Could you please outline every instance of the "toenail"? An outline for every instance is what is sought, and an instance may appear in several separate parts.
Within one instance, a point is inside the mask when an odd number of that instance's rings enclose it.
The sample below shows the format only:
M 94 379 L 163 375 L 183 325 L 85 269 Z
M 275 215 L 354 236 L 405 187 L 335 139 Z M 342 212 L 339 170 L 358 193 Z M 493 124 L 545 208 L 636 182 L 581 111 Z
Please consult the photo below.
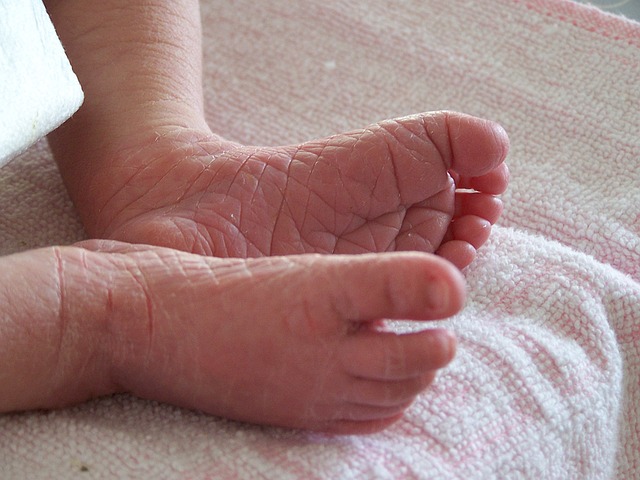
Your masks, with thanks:
M 457 339 L 454 333 L 448 330 L 446 330 L 444 335 L 443 344 L 447 346 L 445 348 L 447 353 L 446 358 L 451 359 L 455 356 L 456 351 L 457 347 Z
M 450 288 L 447 282 L 437 280 L 439 281 L 432 282 L 427 291 L 427 296 L 429 303 L 430 308 L 435 311 L 440 311 L 444 309 L 449 305 L 450 299 Z

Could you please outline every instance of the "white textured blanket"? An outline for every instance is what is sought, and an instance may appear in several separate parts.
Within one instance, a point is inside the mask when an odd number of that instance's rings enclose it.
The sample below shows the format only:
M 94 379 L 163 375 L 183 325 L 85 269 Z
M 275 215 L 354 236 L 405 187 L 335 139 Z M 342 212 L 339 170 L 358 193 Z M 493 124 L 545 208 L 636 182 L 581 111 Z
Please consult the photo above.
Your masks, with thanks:
M 0 478 L 152 478 L 156 479 L 257 478 L 391 478 L 638 478 L 640 474 L 640 104 L 640 25 L 568 1 L 536 0 L 379 0 L 355 1 L 273 0 L 268 2 L 204 0 L 206 109 L 214 130 L 234 140 L 256 144 L 291 143 L 363 126 L 383 118 L 436 109 L 458 110 L 500 121 L 510 134 L 512 186 L 505 196 L 505 216 L 475 263 L 465 271 L 471 296 L 464 312 L 448 322 L 460 336 L 459 356 L 398 424 L 377 435 L 336 437 L 244 425 L 120 395 L 61 411 L 0 416 Z M 0 253 L 6 253 L 46 244 L 73 242 L 83 233 L 44 142 L 0 170 Z

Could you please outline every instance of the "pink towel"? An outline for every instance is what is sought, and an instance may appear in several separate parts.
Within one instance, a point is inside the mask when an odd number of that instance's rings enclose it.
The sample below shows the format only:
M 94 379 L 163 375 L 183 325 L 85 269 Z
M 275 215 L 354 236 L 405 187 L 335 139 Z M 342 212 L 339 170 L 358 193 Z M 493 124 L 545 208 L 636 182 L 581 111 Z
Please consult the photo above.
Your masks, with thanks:
M 367 125 L 383 118 L 436 109 L 459 110 L 501 121 L 511 136 L 512 187 L 505 196 L 506 215 L 475 263 L 465 271 L 471 295 L 465 312 L 446 322 L 461 338 L 458 358 L 408 411 L 405 418 L 385 432 L 369 436 L 336 437 L 244 425 L 125 396 L 107 398 L 59 412 L 0 416 L 0 478 L 152 478 L 156 479 L 259 478 L 384 478 L 638 478 L 640 474 L 640 59 L 640 25 L 566 0 L 448 0 L 289 1 L 209 0 L 203 3 L 207 113 L 213 129 L 238 142 L 271 144 L 290 143 Z M 0 170 L 0 251 L 6 253 L 46 244 L 71 242 L 82 237 L 82 231 L 44 142 Z

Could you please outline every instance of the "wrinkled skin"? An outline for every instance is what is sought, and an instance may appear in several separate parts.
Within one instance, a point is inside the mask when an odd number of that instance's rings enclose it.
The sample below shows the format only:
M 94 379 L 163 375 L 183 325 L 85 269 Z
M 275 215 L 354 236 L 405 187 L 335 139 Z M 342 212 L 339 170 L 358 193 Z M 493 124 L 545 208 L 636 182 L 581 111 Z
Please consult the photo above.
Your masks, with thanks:
M 202 254 L 226 257 L 249 257 L 306 253 L 358 253 L 412 250 L 440 254 L 462 268 L 473 259 L 475 251 L 488 237 L 490 226 L 500 215 L 503 206 L 496 196 L 507 187 L 508 173 L 503 162 L 508 145 L 504 131 L 493 123 L 459 114 L 440 112 L 383 122 L 361 130 L 288 147 L 245 147 L 181 131 L 155 140 L 149 146 L 121 154 L 122 177 L 117 189 L 103 195 L 98 209 L 102 214 L 86 219 L 92 234 L 134 243 L 150 243 Z M 457 185 L 477 191 L 456 192 Z M 95 191 L 109 191 L 108 187 L 94 186 Z
M 394 318 L 425 320 L 448 317 L 460 310 L 464 300 L 464 283 L 457 269 L 470 264 L 503 209 L 498 195 L 507 187 L 508 171 L 503 163 L 509 143 L 502 129 L 491 122 L 446 111 L 383 122 L 361 130 L 294 146 L 257 148 L 237 145 L 196 130 L 174 129 L 148 142 L 120 150 L 109 164 L 109 175 L 93 175 L 88 190 L 95 193 L 80 209 L 90 235 L 114 240 L 91 241 L 68 253 L 71 264 L 93 279 L 98 297 L 109 278 L 109 299 L 100 298 L 94 303 L 108 306 L 106 336 L 99 340 L 103 368 L 83 366 L 100 383 L 89 383 L 91 392 L 123 391 L 244 421 L 341 433 L 371 433 L 392 424 L 453 357 L 456 343 L 449 332 L 437 329 L 404 336 L 382 331 L 382 319 Z M 69 401 L 92 396 L 77 378 L 66 393 L 76 392 Z M 318 256 L 313 253 L 358 254 L 412 250 L 422 253 Z M 264 257 L 255 259 L 215 258 L 211 257 Z
M 503 129 L 491 122 L 451 112 L 436 112 L 382 122 L 360 130 L 293 146 L 249 147 L 222 140 L 206 124 L 203 107 L 199 8 L 197 0 L 46 0 L 48 10 L 85 93 L 84 106 L 49 138 L 60 172 L 90 237 L 106 239 L 76 246 L 32 251 L 0 259 L 0 363 L 4 366 L 0 410 L 58 407 L 118 390 L 239 420 L 344 433 L 374 432 L 392 423 L 455 355 L 451 334 L 439 329 L 403 336 L 380 330 L 382 318 L 434 319 L 448 317 L 462 308 L 465 292 L 459 269 L 469 264 L 503 210 L 497 196 L 507 187 L 508 173 L 503 163 L 509 144 Z M 420 252 L 365 255 L 316 255 L 320 253 L 373 253 L 412 249 Z
M 7 342 L 3 351 L 3 386 L 0 404 L 1 411 L 61 407 L 112 392 L 125 392 L 238 420 L 341 433 L 371 433 L 396 421 L 417 395 L 433 381 L 436 372 L 454 358 L 455 338 L 442 328 L 402 336 L 381 330 L 377 318 L 438 319 L 459 311 L 464 300 L 464 283 L 455 266 L 430 254 L 408 253 L 350 256 L 305 255 L 254 259 L 217 259 L 159 247 L 133 245 L 110 241 L 88 241 L 74 247 L 51 247 L 1 258 L 0 297 L 7 314 L 0 320 L 0 333 Z M 35 316 L 25 322 L 18 313 L 29 307 Z M 36 342 L 39 355 L 23 355 Z M 34 291 L 22 297 L 14 292 Z

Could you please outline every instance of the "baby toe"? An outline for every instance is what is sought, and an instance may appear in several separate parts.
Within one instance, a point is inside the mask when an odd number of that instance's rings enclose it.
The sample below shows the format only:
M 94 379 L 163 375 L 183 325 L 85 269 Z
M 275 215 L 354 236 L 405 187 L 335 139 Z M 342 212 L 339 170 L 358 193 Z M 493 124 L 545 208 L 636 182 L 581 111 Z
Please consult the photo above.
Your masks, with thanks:
M 475 260 L 477 252 L 475 248 L 468 242 L 460 240 L 450 240 L 443 243 L 436 252 L 437 255 L 447 260 L 461 270 L 471 264 Z
M 465 241 L 470 244 L 476 249 L 480 248 L 488 239 L 491 231 L 491 224 L 487 219 L 474 215 L 466 215 L 456 219 L 451 225 L 452 239 Z
M 459 219 L 466 216 L 476 216 L 484 219 L 491 224 L 495 224 L 500 217 L 503 211 L 503 203 L 501 199 L 493 195 L 475 192 L 457 191 L 455 199 L 455 209 L 453 219 Z

